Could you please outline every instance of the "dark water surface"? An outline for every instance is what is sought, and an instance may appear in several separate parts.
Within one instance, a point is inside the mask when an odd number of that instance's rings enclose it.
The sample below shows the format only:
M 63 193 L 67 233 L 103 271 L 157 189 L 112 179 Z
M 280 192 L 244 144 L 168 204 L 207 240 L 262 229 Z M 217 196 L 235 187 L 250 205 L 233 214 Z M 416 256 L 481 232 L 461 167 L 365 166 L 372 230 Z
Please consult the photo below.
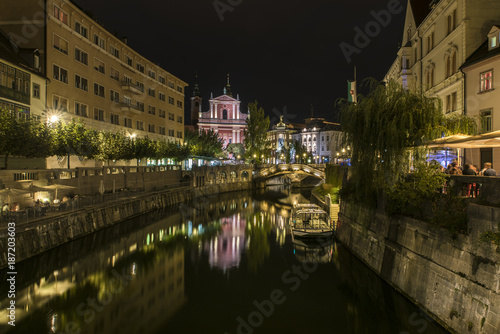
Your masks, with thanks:
M 447 332 L 379 278 L 337 242 L 303 243 L 292 240 L 288 223 L 291 206 L 298 202 L 307 202 L 308 194 L 274 187 L 261 194 L 233 193 L 205 198 L 173 208 L 146 214 L 88 237 L 77 240 L 29 260 L 17 264 L 16 327 L 7 326 L 6 308 L 8 300 L 5 292 L 1 294 L 0 333 L 100 333 L 221 333 L 282 333 L 286 334 L 325 333 L 435 334 Z M 5 270 L 1 274 L 1 292 L 7 291 L 6 274 Z

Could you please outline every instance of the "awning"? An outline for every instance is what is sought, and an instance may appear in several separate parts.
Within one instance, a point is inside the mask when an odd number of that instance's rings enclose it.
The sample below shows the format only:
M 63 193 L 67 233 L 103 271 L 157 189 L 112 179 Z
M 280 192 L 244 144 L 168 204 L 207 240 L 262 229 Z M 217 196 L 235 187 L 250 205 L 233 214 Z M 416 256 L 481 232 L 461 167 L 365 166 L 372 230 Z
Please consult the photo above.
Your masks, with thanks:
M 461 148 L 483 148 L 500 147 L 500 131 L 495 131 L 473 136 L 458 135 L 446 137 L 441 138 L 428 143 L 427 147 L 438 147 Z

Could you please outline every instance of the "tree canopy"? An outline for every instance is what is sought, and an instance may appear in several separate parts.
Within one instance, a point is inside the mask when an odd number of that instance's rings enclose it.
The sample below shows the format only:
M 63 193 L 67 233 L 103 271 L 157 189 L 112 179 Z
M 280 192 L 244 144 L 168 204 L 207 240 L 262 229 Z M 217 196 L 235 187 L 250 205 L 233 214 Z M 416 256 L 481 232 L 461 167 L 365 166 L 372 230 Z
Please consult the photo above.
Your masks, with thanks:
M 361 197 L 371 196 L 376 190 L 392 185 L 402 177 L 409 169 L 409 164 L 416 161 L 422 161 L 425 157 L 425 152 L 419 148 L 425 147 L 426 142 L 440 137 L 459 133 L 472 134 L 476 132 L 476 123 L 474 119 L 464 116 L 457 116 L 449 117 L 443 114 L 440 101 L 436 98 L 430 98 L 420 93 L 404 89 L 401 85 L 394 82 L 383 85 L 373 79 L 369 79 L 364 81 L 368 85 L 369 93 L 365 96 L 358 96 L 358 104 L 350 103 L 345 100 L 337 101 L 340 107 L 342 124 L 344 133 L 343 138 L 344 145 L 351 148 L 351 161 L 353 172 L 352 178 L 356 190 L 355 193 Z
M 248 104 L 249 116 L 246 121 L 247 127 L 244 132 L 245 156 L 247 160 L 253 160 L 258 163 L 263 162 L 262 156 L 266 157 L 270 157 L 271 150 L 266 139 L 267 139 L 267 134 L 270 124 L 270 120 L 268 116 L 265 116 L 264 109 L 258 106 L 258 102 L 256 101 Z

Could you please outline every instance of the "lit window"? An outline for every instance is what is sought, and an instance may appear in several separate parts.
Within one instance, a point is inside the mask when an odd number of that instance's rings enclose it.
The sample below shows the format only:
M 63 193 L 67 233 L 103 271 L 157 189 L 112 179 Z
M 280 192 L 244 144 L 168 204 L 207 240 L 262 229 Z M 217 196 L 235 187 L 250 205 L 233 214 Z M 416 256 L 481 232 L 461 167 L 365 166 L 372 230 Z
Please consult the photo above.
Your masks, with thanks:
M 54 12 L 54 17 L 63 23 L 67 25 L 68 25 L 68 14 L 59 8 L 58 6 L 54 5 L 54 9 L 53 14 Z
M 492 70 L 480 74 L 480 91 L 482 92 L 490 90 L 494 87 L 492 87 L 493 81 L 493 75 Z

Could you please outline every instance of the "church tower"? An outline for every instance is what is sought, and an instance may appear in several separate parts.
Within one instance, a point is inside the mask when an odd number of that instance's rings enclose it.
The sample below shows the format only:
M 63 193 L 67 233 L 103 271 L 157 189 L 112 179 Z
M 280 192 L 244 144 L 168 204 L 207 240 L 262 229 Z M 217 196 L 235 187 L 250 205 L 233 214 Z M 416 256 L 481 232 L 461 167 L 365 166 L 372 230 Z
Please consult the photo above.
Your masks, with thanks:
M 202 111 L 202 100 L 200 91 L 198 83 L 198 76 L 196 73 L 194 86 L 193 90 L 193 94 L 191 98 L 191 125 L 197 126 L 199 118 L 199 116 Z

